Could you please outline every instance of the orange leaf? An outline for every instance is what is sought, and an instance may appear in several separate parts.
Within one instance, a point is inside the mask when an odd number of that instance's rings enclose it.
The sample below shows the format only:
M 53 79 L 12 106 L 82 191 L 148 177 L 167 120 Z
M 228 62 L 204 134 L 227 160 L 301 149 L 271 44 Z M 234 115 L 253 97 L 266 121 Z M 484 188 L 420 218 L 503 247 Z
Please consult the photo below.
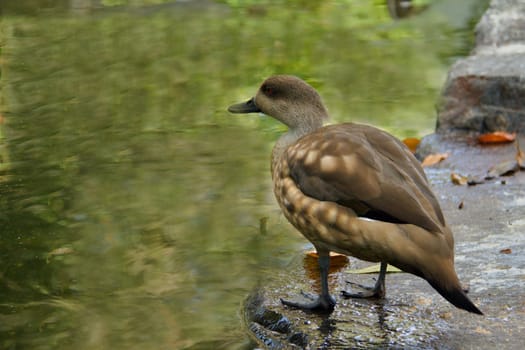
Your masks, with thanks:
M 409 148 L 412 153 L 415 153 L 416 149 L 420 142 L 420 139 L 416 138 L 405 138 L 402 142 Z
M 330 255 L 331 267 L 338 267 L 345 266 L 348 262 L 348 257 L 345 255 L 339 253 L 331 252 L 330 251 Z M 310 262 L 308 263 L 310 264 L 314 264 L 314 266 L 317 266 L 317 262 L 318 256 L 317 252 L 314 250 L 306 252 L 305 262 L 306 261 Z M 317 267 L 315 267 L 316 272 L 317 271 Z
M 431 154 L 426 157 L 425 158 L 422 163 L 421 165 L 424 167 L 427 166 L 431 166 L 436 164 L 442 161 L 447 158 L 448 158 L 449 154 L 447 153 L 439 153 L 437 154 Z
M 478 142 L 482 144 L 483 144 L 506 143 L 514 141 L 516 136 L 516 133 L 509 133 L 500 131 L 496 131 L 498 132 L 486 133 L 479 136 L 478 137 Z
M 317 252 L 318 251 L 312 250 L 308 251 L 305 254 L 310 257 L 313 258 L 317 259 L 319 256 Z M 342 257 L 340 256 L 346 257 L 346 255 L 338 253 L 332 252 L 329 253 L 331 259 L 332 258 L 337 258 Z
M 500 253 L 505 254 L 510 254 L 512 253 L 512 249 L 510 248 L 505 248 L 507 249 L 502 249 L 501 248 Z

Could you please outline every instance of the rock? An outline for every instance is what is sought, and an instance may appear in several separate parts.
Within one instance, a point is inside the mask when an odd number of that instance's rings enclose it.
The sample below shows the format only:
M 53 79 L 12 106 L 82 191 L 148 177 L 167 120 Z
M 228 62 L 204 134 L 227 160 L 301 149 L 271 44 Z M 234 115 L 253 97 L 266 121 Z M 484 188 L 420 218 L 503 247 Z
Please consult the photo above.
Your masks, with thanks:
M 442 94 L 438 109 L 438 118 L 436 132 L 440 134 L 464 133 L 481 133 L 499 131 L 520 132 L 525 133 L 525 3 L 521 0 L 494 0 L 476 27 L 476 45 L 471 56 L 460 60 L 450 69 Z
M 523 15 L 525 11 L 525 3 L 521 0 L 497 0 L 491 2 L 490 8 L 484 14 L 477 26 L 476 31 L 476 51 L 483 50 L 492 47 L 502 47 L 506 45 L 525 43 L 525 18 Z

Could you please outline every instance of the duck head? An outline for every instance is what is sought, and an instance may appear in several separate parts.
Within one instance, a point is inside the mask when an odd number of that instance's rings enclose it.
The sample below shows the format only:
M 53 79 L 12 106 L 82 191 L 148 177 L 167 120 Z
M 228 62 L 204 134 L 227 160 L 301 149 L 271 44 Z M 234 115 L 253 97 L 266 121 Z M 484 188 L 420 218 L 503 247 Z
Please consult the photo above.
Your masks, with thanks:
M 328 113 L 319 95 L 315 89 L 304 81 L 297 77 L 288 75 L 275 75 L 265 80 L 262 84 L 254 97 L 245 102 L 232 105 L 227 109 L 232 113 L 248 113 L 261 112 L 274 118 L 280 121 L 289 127 L 289 129 L 307 129 L 310 131 L 321 127 L 324 120 L 328 118 Z

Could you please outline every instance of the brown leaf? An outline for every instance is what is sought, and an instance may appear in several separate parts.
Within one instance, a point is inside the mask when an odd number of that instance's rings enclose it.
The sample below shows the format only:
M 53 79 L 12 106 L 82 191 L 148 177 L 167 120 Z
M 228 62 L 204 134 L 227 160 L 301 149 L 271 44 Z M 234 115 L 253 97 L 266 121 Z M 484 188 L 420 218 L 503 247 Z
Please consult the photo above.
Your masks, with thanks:
M 489 169 L 485 179 L 491 179 L 500 176 L 508 176 L 513 174 L 517 171 L 519 170 L 519 166 L 516 160 L 512 160 L 508 161 L 505 161 L 498 164 L 494 166 Z
M 467 184 L 468 186 L 472 186 L 485 183 L 483 179 L 478 177 L 479 176 L 469 176 L 467 179 Z
M 333 252 L 330 252 L 330 265 L 331 269 L 346 266 L 349 260 L 347 256 L 345 255 Z M 305 263 L 308 265 L 313 265 L 315 271 L 318 271 L 318 253 L 314 250 L 306 252 Z
M 466 185 L 468 182 L 468 178 L 459 174 L 455 173 L 451 173 L 450 177 L 453 184 L 458 185 Z
M 349 273 L 354 274 L 362 274 L 379 273 L 380 271 L 380 264 L 374 264 L 376 265 L 371 265 L 360 269 L 350 270 L 346 271 Z M 404 272 L 401 270 L 391 265 L 387 265 L 387 269 L 386 272 L 389 273 L 393 273 Z
M 491 144 L 506 143 L 514 141 L 516 136 L 516 133 L 509 133 L 501 131 L 496 131 L 496 132 L 482 134 L 482 135 L 478 136 L 478 142 L 481 144 Z
M 510 254 L 512 253 L 512 249 L 511 248 L 508 248 L 500 250 L 500 253 L 505 254 Z
M 463 209 L 464 205 L 464 201 L 461 201 L 458 206 L 458 210 L 459 208 L 460 210 Z
M 412 153 L 415 153 L 418 146 L 420 142 L 420 139 L 416 138 L 405 138 L 402 142 L 409 148 Z
M 436 164 L 442 161 L 448 157 L 450 155 L 447 153 L 439 153 L 437 154 L 431 154 L 427 156 L 426 156 L 421 165 L 424 167 L 427 166 L 431 166 Z

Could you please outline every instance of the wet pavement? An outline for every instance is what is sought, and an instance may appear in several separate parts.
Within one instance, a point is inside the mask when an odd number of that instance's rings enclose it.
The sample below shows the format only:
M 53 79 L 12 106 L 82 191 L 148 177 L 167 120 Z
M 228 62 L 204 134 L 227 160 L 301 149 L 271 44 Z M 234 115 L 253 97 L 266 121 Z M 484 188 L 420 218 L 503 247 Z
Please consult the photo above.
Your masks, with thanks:
M 469 288 L 469 296 L 485 315 L 478 316 L 455 308 L 445 300 L 422 279 L 406 273 L 389 273 L 386 280 L 387 294 L 384 300 L 358 300 L 341 298 L 339 291 L 352 288 L 347 281 L 373 286 L 375 274 L 353 274 L 348 271 L 372 265 L 350 257 L 347 262 L 335 267 L 330 274 L 330 289 L 337 299 L 336 309 L 329 315 L 319 315 L 282 307 L 280 298 L 297 299 L 301 290 L 315 292 L 319 290 L 317 272 L 311 257 L 301 253 L 291 261 L 290 265 L 277 276 L 272 276 L 247 299 L 243 312 L 248 330 L 261 347 L 272 349 L 303 348 L 312 349 L 495 349 L 523 349 L 525 342 L 525 231 L 525 170 L 508 176 L 495 178 L 474 186 L 454 185 L 449 178 L 452 172 L 483 177 L 489 168 L 499 163 L 515 158 L 515 144 L 484 146 L 475 145 L 472 140 L 452 141 L 433 135 L 427 143 L 427 151 L 449 153 L 448 159 L 425 170 L 440 201 L 447 220 L 455 235 L 456 269 L 463 284 Z M 521 136 L 521 144 L 525 146 L 525 138 Z

